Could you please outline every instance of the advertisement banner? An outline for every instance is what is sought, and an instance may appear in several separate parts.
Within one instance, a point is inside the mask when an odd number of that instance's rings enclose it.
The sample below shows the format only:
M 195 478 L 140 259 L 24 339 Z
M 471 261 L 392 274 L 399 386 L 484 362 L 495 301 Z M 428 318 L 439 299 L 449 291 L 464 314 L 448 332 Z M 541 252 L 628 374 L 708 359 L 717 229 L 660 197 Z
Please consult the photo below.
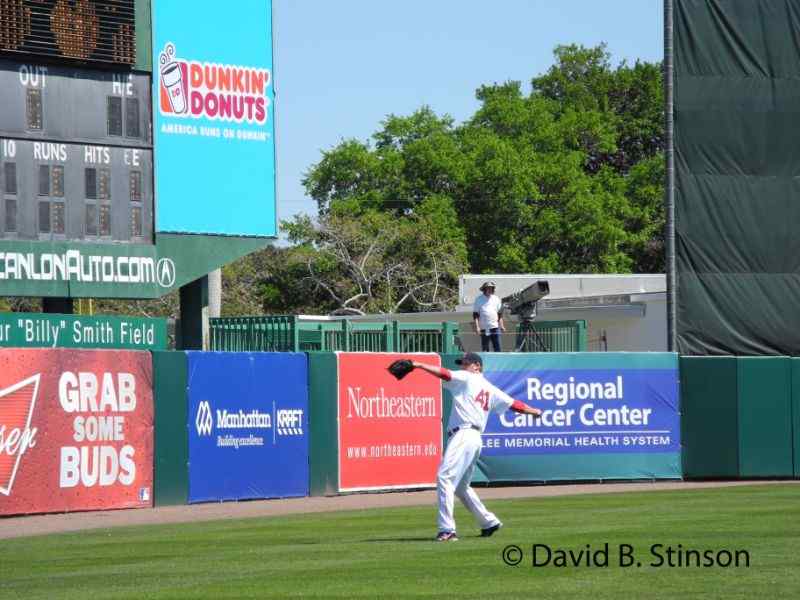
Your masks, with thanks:
M 188 394 L 187 425 L 189 432 L 189 503 L 197 502 L 307 496 L 309 483 L 307 359 L 304 353 L 240 353 L 188 352 Z
M 413 371 L 399 382 L 386 369 L 391 362 L 399 358 L 414 358 L 440 366 L 442 361 L 438 355 L 416 355 L 381 353 L 338 353 L 339 491 L 351 491 L 402 488 L 433 487 L 442 451 L 442 396 L 440 380 L 418 370 Z
M 272 76 L 272 0 L 239 0 L 234 7 L 226 10 L 206 10 L 188 3 L 171 0 L 153 0 L 153 22 L 154 32 L 153 63 L 154 137 L 156 157 L 157 231 L 249 236 L 276 236 L 275 194 L 274 91 Z
M 153 455 L 152 357 L 147 352 L 59 349 L 0 349 L 0 515 L 152 507 Z
M 675 353 L 577 353 L 569 354 L 484 354 L 486 378 L 513 397 L 545 410 L 540 419 L 511 412 L 490 415 L 483 437 L 483 448 L 479 466 L 490 481 L 572 479 L 649 478 L 680 478 L 680 432 L 678 359 Z

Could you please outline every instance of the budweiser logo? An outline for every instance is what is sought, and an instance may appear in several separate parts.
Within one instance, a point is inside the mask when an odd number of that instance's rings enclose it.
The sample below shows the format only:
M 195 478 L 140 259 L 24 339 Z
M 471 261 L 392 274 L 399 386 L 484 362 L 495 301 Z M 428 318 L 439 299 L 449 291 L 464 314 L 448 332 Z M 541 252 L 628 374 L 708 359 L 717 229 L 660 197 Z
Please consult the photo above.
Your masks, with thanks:
M 0 389 L 0 494 L 10 495 L 14 480 L 23 454 L 29 449 L 35 446 L 37 429 L 30 427 L 40 380 L 40 373 L 4 389 Z

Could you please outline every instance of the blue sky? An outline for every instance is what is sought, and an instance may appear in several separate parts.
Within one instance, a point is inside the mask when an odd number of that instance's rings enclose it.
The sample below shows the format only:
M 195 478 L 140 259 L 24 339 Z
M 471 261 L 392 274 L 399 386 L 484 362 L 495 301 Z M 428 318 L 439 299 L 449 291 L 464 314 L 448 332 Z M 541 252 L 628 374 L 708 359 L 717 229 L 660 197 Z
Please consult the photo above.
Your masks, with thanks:
M 555 45 L 575 43 L 591 46 L 605 41 L 614 61 L 659 61 L 663 55 L 663 0 L 388 0 L 274 0 L 275 66 L 277 128 L 278 218 L 287 219 L 298 212 L 315 213 L 317 205 L 305 196 L 301 181 L 304 172 L 321 157 L 321 151 L 332 147 L 345 138 L 368 139 L 387 114 L 407 115 L 424 104 L 461 122 L 477 109 L 474 91 L 481 84 L 514 80 L 526 82 L 552 65 Z

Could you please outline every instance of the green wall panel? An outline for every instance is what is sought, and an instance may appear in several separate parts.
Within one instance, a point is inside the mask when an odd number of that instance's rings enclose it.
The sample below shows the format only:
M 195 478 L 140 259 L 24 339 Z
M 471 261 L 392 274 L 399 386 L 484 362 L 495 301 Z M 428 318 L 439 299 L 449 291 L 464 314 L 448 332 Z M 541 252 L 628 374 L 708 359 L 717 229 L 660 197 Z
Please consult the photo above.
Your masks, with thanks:
M 188 442 L 187 419 L 187 355 L 183 352 L 165 352 L 153 352 L 155 424 L 154 473 L 154 501 L 156 506 L 188 504 Z
M 792 390 L 791 389 L 792 405 L 793 455 L 793 461 L 794 475 L 796 478 L 800 477 L 800 359 L 790 358 L 791 366 Z
M 152 31 L 151 0 L 137 0 L 135 4 L 136 56 L 136 62 L 135 69 L 143 71 L 152 71 Z
M 338 493 L 338 412 L 337 407 L 338 385 L 338 362 L 335 353 L 308 353 L 309 400 L 309 456 L 310 496 L 334 495 Z
M 738 378 L 739 463 L 739 474 L 743 477 L 793 476 L 792 451 L 791 380 L 791 360 L 787 357 L 738 357 Z
M 680 357 L 681 394 L 681 425 L 683 473 L 686 478 L 737 477 L 739 473 L 737 362 L 736 357 Z

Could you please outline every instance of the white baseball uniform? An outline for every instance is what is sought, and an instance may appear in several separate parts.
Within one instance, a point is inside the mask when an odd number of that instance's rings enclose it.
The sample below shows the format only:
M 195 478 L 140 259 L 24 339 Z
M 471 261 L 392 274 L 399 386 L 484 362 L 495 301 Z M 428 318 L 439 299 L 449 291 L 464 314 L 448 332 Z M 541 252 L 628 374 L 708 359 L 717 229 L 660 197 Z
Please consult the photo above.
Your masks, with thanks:
M 475 465 L 481 451 L 481 435 L 486 425 L 490 411 L 501 413 L 507 410 L 515 400 L 492 384 L 480 373 L 459 370 L 451 372 L 451 380 L 444 383 L 444 387 L 452 393 L 453 401 L 447 428 L 449 439 L 437 476 L 439 510 L 438 515 L 438 528 L 440 532 L 452 532 L 456 530 L 454 518 L 454 495 L 458 497 L 477 520 L 481 529 L 491 527 L 499 522 L 496 516 L 488 511 L 470 485 Z

